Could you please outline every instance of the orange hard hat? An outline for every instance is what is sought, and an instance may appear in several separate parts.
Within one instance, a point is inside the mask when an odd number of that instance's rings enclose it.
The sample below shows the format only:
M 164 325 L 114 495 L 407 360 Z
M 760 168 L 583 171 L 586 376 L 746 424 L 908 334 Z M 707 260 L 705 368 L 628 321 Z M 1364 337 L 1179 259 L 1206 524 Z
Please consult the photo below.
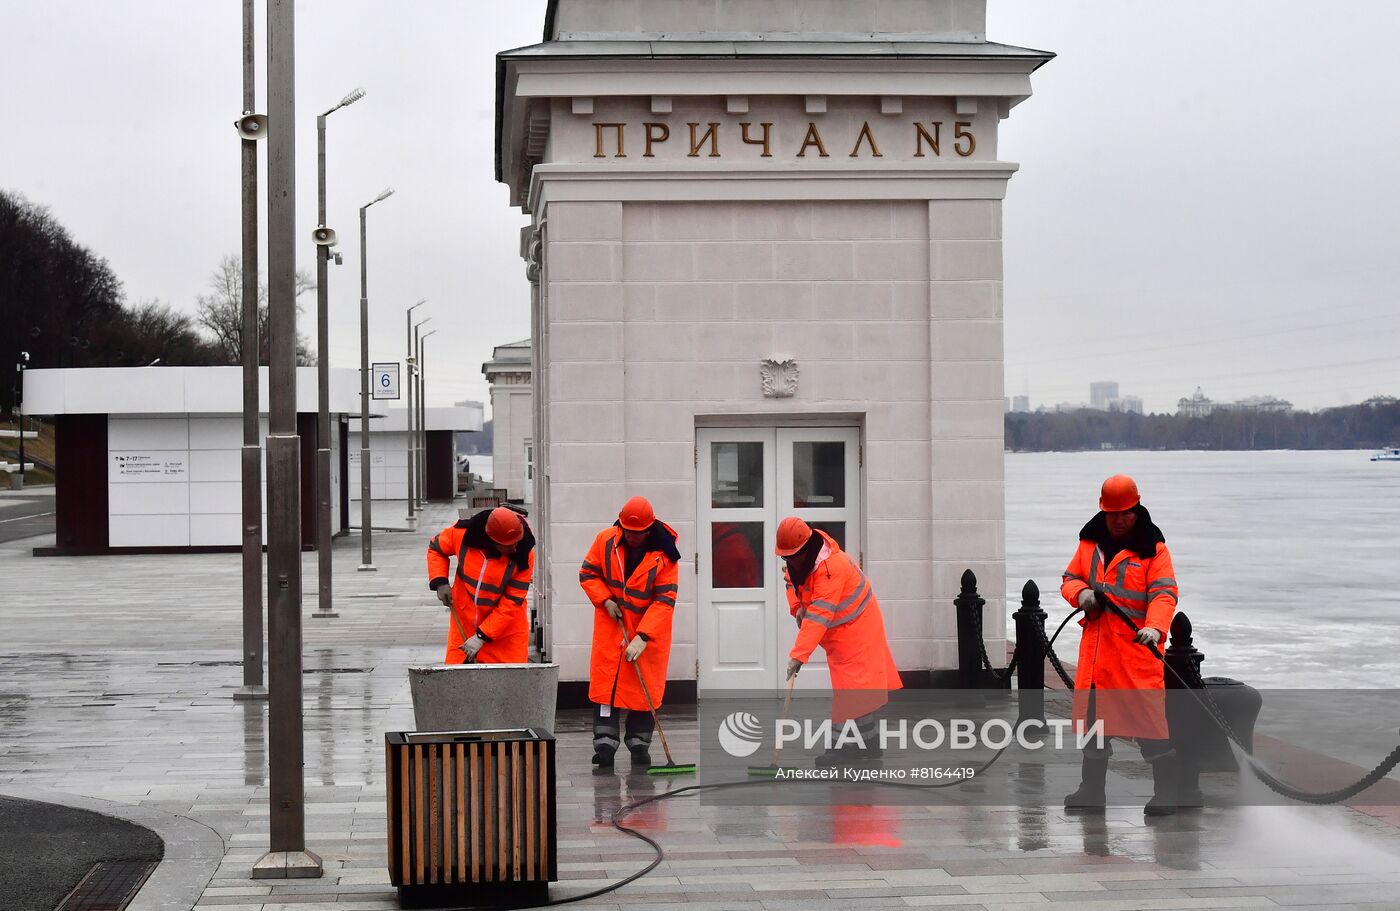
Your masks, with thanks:
M 621 509 L 618 517 L 621 527 L 626 530 L 636 532 L 646 531 L 655 523 L 655 514 L 652 506 L 646 498 L 639 496 L 634 496 L 627 501 Z
M 1102 486 L 1099 504 L 1101 510 L 1107 512 L 1119 512 L 1131 509 L 1140 503 L 1140 495 L 1135 481 L 1127 475 L 1116 475 L 1107 479 Z
M 515 512 L 504 507 L 496 507 L 488 516 L 486 524 L 486 533 L 491 540 L 503 546 L 511 546 L 517 544 L 524 536 L 524 523 Z
M 779 556 L 786 557 L 791 556 L 799 551 L 809 540 L 813 533 L 811 528 L 802 518 L 791 516 L 782 520 L 777 528 L 775 553 Z

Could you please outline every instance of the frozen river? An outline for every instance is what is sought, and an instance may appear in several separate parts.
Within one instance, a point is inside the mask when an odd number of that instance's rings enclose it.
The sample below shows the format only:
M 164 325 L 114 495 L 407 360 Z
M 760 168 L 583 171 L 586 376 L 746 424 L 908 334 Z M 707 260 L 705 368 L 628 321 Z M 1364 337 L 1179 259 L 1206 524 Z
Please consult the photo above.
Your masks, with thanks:
M 1235 677 L 1257 687 L 1395 688 L 1400 685 L 1400 463 L 1370 462 L 1369 453 L 1356 451 L 1276 452 L 1122 452 L 1006 454 L 1007 617 L 1019 602 L 1021 585 L 1032 577 L 1041 588 L 1051 632 L 1069 609 L 1058 593 L 1060 575 L 1073 552 L 1079 528 L 1096 510 L 1098 487 L 1106 476 L 1122 472 L 1136 478 L 1145 504 L 1168 541 L 1181 591 L 1180 608 L 1190 616 L 1196 631 L 1196 647 L 1206 654 L 1204 674 Z M 1066 659 L 1076 655 L 1078 627 L 1071 623 L 1055 648 Z

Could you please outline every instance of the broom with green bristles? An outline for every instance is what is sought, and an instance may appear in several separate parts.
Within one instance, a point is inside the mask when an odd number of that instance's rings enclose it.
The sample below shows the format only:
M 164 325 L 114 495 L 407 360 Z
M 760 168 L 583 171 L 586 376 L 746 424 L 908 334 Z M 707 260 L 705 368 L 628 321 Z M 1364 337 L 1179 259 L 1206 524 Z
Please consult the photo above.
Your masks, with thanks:
M 781 747 L 776 741 L 770 765 L 765 767 L 747 767 L 747 775 L 761 777 L 774 777 L 782 770 L 778 763 L 779 755 Z M 788 679 L 787 688 L 779 727 L 787 718 L 789 713 L 796 674 L 792 674 Z
M 649 775 L 672 775 L 697 774 L 696 764 L 679 764 L 674 761 L 653 700 L 640 669 L 635 661 L 629 661 L 635 672 L 652 715 L 656 730 L 659 735 L 667 763 L 663 766 L 653 766 L 648 769 Z M 625 622 L 619 617 L 618 622 L 623 634 L 623 647 L 625 651 L 628 639 Z

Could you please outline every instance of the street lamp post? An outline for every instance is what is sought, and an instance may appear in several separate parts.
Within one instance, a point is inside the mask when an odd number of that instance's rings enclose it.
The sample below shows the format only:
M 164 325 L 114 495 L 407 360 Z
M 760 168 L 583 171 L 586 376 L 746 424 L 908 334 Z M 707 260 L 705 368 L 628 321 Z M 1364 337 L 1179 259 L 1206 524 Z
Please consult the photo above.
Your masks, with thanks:
M 415 398 L 410 407 L 412 421 L 408 446 L 409 461 L 411 468 L 410 482 L 407 494 L 410 502 L 421 512 L 421 500 L 416 494 L 422 482 L 422 473 L 419 461 L 419 438 L 422 428 L 422 399 L 419 381 L 421 366 L 415 354 L 414 361 L 414 371 L 410 378 L 410 387 Z M 414 324 L 414 335 L 415 341 L 419 336 L 418 331 L 420 327 L 431 321 L 432 317 L 428 317 Z
M 412 458 L 414 423 L 414 372 L 416 364 L 413 347 L 413 329 L 412 314 L 413 310 L 425 303 L 427 299 L 422 299 L 406 309 L 406 360 L 407 412 L 408 470 L 407 479 L 407 519 L 411 526 L 416 520 L 414 502 L 412 496 L 414 467 Z
M 302 572 L 300 548 L 300 445 L 296 417 L 296 317 L 295 284 L 296 251 L 294 5 L 290 0 L 267 0 L 268 148 L 268 193 L 269 433 L 267 439 L 268 544 L 269 716 L 268 724 L 269 790 L 269 851 L 254 865 L 253 878 L 297 878 L 322 876 L 321 858 L 306 850 L 302 656 Z
M 367 278 L 366 252 L 366 212 L 369 207 L 391 196 L 395 190 L 387 188 L 374 199 L 359 209 L 361 254 L 360 261 L 361 293 L 360 299 L 361 347 L 361 413 L 360 452 L 362 561 L 358 571 L 376 571 L 372 558 L 371 504 L 369 414 L 370 395 Z
M 419 350 L 419 407 L 420 459 L 419 484 L 418 489 L 420 510 L 426 503 L 426 486 L 427 470 L 426 447 L 427 443 L 425 393 L 426 389 L 425 376 L 426 367 L 425 358 L 425 348 L 427 338 L 436 333 L 436 329 L 422 335 Z
M 325 132 L 326 118 L 332 113 L 359 100 L 367 93 L 361 88 L 356 88 L 337 104 L 317 117 L 318 161 L 318 227 L 313 234 L 317 247 L 317 354 L 318 398 L 316 471 L 318 578 L 318 609 L 311 617 L 327 619 L 339 616 L 333 611 L 332 584 L 331 472 L 329 401 L 328 268 L 336 235 L 327 226 L 327 209 Z
M 263 510 L 262 445 L 260 439 L 258 292 L 258 168 L 257 141 L 265 136 L 264 119 L 253 113 L 255 99 L 254 0 L 243 0 L 242 59 L 243 117 L 236 123 L 241 139 L 241 255 L 242 259 L 240 356 L 242 385 L 242 443 L 240 455 L 241 504 L 242 658 L 242 686 L 234 692 L 233 699 L 253 701 L 268 699 L 268 689 L 264 686 L 263 563 Z
M 23 489 L 25 468 L 23 405 L 24 385 L 24 372 L 30 359 L 28 351 L 21 351 L 19 359 L 16 365 L 18 386 L 16 400 L 18 420 L 18 454 L 19 458 L 18 477 L 18 488 Z

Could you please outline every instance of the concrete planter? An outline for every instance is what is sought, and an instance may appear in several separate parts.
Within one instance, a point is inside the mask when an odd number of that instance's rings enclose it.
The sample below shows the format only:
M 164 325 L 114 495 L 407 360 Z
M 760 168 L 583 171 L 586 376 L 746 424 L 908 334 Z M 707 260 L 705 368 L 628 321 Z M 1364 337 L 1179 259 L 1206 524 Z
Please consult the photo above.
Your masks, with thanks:
M 409 676 L 417 731 L 451 731 L 535 728 L 553 733 L 559 673 L 558 664 L 466 664 L 409 668 Z

